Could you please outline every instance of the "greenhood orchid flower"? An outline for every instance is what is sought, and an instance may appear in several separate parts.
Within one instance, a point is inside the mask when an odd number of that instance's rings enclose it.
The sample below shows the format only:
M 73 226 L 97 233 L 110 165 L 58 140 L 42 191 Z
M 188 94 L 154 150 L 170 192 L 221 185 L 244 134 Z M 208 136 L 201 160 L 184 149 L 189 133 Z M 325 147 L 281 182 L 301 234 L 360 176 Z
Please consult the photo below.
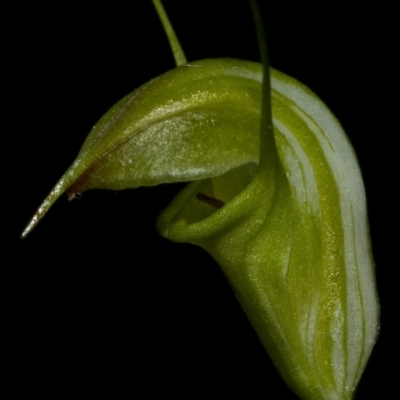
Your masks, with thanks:
M 161 214 L 156 226 L 161 235 L 176 242 L 188 242 L 204 247 L 218 262 L 259 337 L 285 381 L 301 399 L 343 400 L 352 398 L 375 341 L 378 327 L 378 306 L 369 238 L 364 189 L 355 154 L 339 123 L 319 98 L 306 87 L 294 79 L 269 67 L 265 56 L 262 64 L 234 59 L 211 59 L 187 63 L 160 2 L 154 1 L 171 43 L 178 67 L 148 82 L 115 104 L 98 122 L 85 141 L 77 158 L 41 205 L 22 235 L 30 232 L 60 195 L 67 193 L 69 198 L 93 188 L 118 190 L 183 181 L 190 182 Z

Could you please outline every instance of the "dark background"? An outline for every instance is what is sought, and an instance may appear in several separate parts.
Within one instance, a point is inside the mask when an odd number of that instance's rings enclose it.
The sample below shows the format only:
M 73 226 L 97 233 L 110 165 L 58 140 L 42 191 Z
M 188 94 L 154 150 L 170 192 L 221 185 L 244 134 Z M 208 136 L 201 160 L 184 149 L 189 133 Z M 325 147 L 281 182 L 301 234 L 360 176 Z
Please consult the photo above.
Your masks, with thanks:
M 133 396 L 144 390 L 149 394 L 171 394 L 179 398 L 191 398 L 200 393 L 247 398 L 295 399 L 274 369 L 215 262 L 201 249 L 191 245 L 170 243 L 156 234 L 154 220 L 182 185 L 173 185 L 119 192 L 93 191 L 70 203 L 62 197 L 26 241 L 18 238 L 33 212 L 74 159 L 91 127 L 118 100 L 143 83 L 174 67 L 168 44 L 150 1 L 137 1 L 127 8 L 116 3 L 87 9 L 80 4 L 60 3 L 50 6 L 32 4 L 9 12 L 13 27 L 5 37 L 7 73 L 3 76 L 8 101 L 3 116 L 5 124 L 3 207 L 5 225 L 3 294 L 4 328 L 8 338 L 5 348 L 11 357 L 5 358 L 15 392 L 26 391 L 56 398 L 65 393 L 109 394 L 109 398 L 118 398 L 121 390 Z M 398 222 L 393 192 L 395 167 L 390 154 L 391 112 L 387 94 L 392 83 L 386 36 L 390 34 L 388 25 L 377 33 L 376 22 L 381 23 L 390 11 L 364 8 L 353 12 L 339 3 L 324 3 L 324 8 L 263 3 L 262 12 L 266 28 L 272 66 L 296 78 L 316 92 L 340 120 L 357 153 L 366 186 L 372 239 L 382 311 L 380 336 L 358 390 L 356 399 L 374 399 L 376 389 L 382 399 L 394 391 L 394 370 L 388 364 L 395 351 L 394 319 L 398 317 L 394 270 L 398 262 L 394 257 L 395 236 L 389 229 Z M 165 1 L 165 5 L 189 60 L 217 57 L 231 57 L 259 61 L 259 56 L 250 13 L 245 1 Z

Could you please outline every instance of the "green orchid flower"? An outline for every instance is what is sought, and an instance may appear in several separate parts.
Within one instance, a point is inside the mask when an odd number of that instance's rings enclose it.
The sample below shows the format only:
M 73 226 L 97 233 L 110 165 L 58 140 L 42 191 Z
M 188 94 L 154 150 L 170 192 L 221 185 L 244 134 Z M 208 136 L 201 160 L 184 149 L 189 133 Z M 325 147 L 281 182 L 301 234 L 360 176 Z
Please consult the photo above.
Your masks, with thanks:
M 77 158 L 41 205 L 23 233 L 25 238 L 56 200 L 65 192 L 70 198 L 93 188 L 118 190 L 183 181 L 191 181 L 161 214 L 156 226 L 161 235 L 175 242 L 189 242 L 203 247 L 218 262 L 259 337 L 283 378 L 301 399 L 343 400 L 352 398 L 377 336 L 378 324 L 378 305 L 369 237 L 364 189 L 355 154 L 339 123 L 319 98 L 306 87 L 294 79 L 269 67 L 259 16 L 254 0 L 252 4 L 263 60 L 263 64 L 233 59 L 211 59 L 188 63 L 160 1 L 153 0 L 170 42 L 178 67 L 145 84 L 115 104 L 98 122 L 85 141 Z

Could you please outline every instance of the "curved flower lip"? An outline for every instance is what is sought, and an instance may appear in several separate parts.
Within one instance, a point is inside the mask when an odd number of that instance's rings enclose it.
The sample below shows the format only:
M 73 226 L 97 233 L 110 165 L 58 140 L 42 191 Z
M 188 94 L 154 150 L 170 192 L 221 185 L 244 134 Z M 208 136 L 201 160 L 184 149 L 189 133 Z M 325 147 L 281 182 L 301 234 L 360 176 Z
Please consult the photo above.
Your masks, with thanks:
M 201 181 L 191 183 L 176 196 L 168 208 L 163 211 L 158 218 L 156 227 L 160 234 L 174 241 L 181 242 L 187 241 L 192 242 L 207 239 L 213 236 L 235 224 L 241 219 L 246 217 L 257 205 L 254 201 L 256 194 L 263 182 L 264 177 L 259 177 L 256 175 L 246 188 L 221 208 L 216 210 L 209 216 L 203 220 L 196 222 L 189 223 L 182 219 L 173 222 L 173 220 L 177 213 L 185 204 L 189 198 L 199 192 Z

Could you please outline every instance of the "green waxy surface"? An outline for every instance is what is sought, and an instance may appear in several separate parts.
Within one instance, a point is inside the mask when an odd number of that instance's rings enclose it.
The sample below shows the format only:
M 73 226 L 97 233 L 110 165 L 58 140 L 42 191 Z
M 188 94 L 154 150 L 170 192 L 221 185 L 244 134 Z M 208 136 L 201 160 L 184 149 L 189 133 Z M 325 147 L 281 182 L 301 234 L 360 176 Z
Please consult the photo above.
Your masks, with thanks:
M 339 124 L 319 99 L 304 86 L 283 74 L 272 71 L 272 101 L 275 135 L 281 162 L 270 170 L 260 169 L 248 186 L 234 197 L 224 189 L 233 178 L 229 176 L 213 178 L 201 183 L 191 183 L 159 217 L 158 228 L 161 234 L 173 240 L 194 242 L 209 251 L 221 266 L 239 300 L 263 343 L 285 380 L 300 397 L 306 399 L 347 399 L 351 398 L 374 343 L 378 324 L 377 318 L 378 310 L 366 216 L 364 191 L 355 155 Z M 208 204 L 196 205 L 195 196 L 200 191 L 227 203 L 219 211 Z
M 259 168 L 261 104 L 261 64 L 229 59 L 194 62 L 175 69 L 147 83 L 123 99 L 101 118 L 86 140 L 76 160 L 41 206 L 24 233 L 28 233 L 63 192 L 71 196 L 93 188 L 118 190 L 178 181 L 192 181 L 159 217 L 157 228 L 162 235 L 174 241 L 198 244 L 210 252 L 220 265 L 261 340 L 286 382 L 302 399 L 351 399 L 376 338 L 378 309 L 368 232 L 364 190 L 355 155 L 339 124 L 326 107 L 311 91 L 293 79 L 272 69 L 272 112 L 276 145 L 265 149 L 264 164 Z M 198 198 L 199 193 L 223 203 L 220 209 Z
M 124 98 L 115 105 L 100 119 L 87 138 L 75 162 L 60 180 L 43 204 L 26 232 L 32 229 L 58 197 L 67 190 L 70 197 L 93 188 L 120 190 L 169 182 L 194 180 L 221 174 L 240 165 L 258 160 L 259 125 L 260 105 L 259 64 L 233 60 L 205 60 L 177 68 L 150 81 Z M 258 80 L 242 76 L 241 63 L 248 64 L 246 74 L 257 75 Z

